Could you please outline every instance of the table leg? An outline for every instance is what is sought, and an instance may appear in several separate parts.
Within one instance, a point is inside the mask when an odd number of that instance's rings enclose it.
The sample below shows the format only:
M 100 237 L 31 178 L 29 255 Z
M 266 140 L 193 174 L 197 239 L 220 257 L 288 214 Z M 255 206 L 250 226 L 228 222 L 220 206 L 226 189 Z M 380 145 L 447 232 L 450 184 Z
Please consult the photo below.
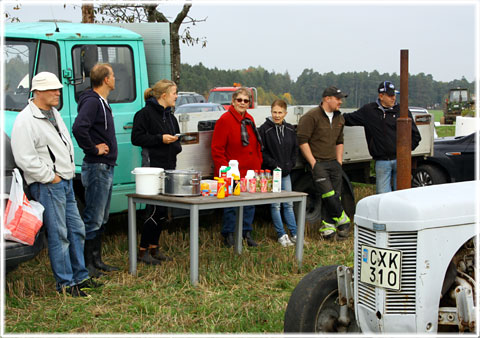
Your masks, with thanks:
M 237 216 L 235 230 L 234 237 L 235 235 L 234 251 L 239 255 L 241 255 L 242 251 L 243 223 L 243 206 L 239 206 L 237 212 Z
M 198 205 L 191 205 L 190 210 L 190 280 L 192 285 L 197 285 L 198 281 L 198 273 L 199 251 L 199 210 Z
M 137 254 L 136 247 L 137 243 L 136 224 L 136 203 L 133 202 L 133 198 L 128 197 L 128 237 L 129 259 L 129 273 L 136 276 L 137 260 Z
M 297 216 L 297 237 L 296 248 L 295 252 L 298 263 L 298 271 L 301 272 L 303 254 L 304 236 L 305 224 L 306 202 L 306 196 L 303 196 L 298 209 Z

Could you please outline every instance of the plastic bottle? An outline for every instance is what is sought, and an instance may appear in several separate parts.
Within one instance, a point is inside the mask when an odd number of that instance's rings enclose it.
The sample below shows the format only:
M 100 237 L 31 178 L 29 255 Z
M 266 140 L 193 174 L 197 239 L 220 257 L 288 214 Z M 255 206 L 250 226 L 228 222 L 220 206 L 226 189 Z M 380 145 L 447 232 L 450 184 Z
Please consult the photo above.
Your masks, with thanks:
M 237 160 L 230 160 L 229 163 L 229 169 L 227 172 L 227 178 L 230 178 L 229 186 L 230 188 L 230 194 L 233 194 L 234 186 L 234 175 L 236 175 L 240 178 L 239 163 Z
M 214 179 L 218 181 L 217 188 L 217 198 L 221 199 L 225 198 L 225 182 L 224 178 L 215 177 Z
M 256 187 L 255 172 L 252 170 L 247 170 L 246 179 L 246 191 L 248 191 L 250 193 L 255 193 L 256 189 Z
M 234 183 L 233 195 L 238 196 L 240 195 L 241 190 L 241 186 L 240 179 L 239 175 L 235 175 L 235 174 L 233 175 Z
M 273 181 L 273 180 L 270 169 L 269 171 L 268 169 L 265 170 L 265 174 L 267 181 L 267 191 L 270 192 L 272 191 Z
M 260 187 L 261 181 L 260 183 L 261 178 L 260 175 L 259 170 L 255 170 L 256 189 L 256 192 L 260 192 L 261 190 L 261 185 Z

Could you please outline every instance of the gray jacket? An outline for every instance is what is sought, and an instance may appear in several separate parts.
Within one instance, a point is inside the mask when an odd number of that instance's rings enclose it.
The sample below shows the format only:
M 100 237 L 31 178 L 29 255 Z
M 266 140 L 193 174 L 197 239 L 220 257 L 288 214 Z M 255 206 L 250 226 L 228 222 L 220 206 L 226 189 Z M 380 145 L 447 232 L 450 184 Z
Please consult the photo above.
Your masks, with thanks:
M 31 98 L 28 104 L 17 116 L 12 130 L 11 139 L 12 150 L 17 166 L 23 170 L 25 179 L 28 185 L 37 182 L 45 184 L 50 182 L 54 179 L 55 173 L 65 180 L 71 180 L 75 175 L 74 153 L 72 141 L 67 128 L 63 120 L 57 110 L 53 107 L 53 111 L 58 125 L 58 131 L 33 102 Z

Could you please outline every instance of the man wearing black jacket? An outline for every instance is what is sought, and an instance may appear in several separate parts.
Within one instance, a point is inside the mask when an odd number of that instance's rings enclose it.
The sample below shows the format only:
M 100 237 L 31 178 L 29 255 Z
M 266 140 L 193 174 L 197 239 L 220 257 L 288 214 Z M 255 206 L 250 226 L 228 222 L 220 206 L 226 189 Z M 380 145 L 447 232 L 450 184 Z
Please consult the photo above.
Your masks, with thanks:
M 112 109 L 106 100 L 110 92 L 115 89 L 115 76 L 111 65 L 98 63 L 94 66 L 90 73 L 92 88 L 83 92 L 78 101 L 78 114 L 73 125 L 72 130 L 79 146 L 83 149 L 85 155 L 82 165 L 82 173 L 81 178 L 85 191 L 85 206 L 83 216 L 86 231 L 85 244 L 85 263 L 89 272 L 90 276 L 97 277 L 104 275 L 99 270 L 110 272 L 119 268 L 107 265 L 102 261 L 101 254 L 102 233 L 108 220 L 113 181 L 114 168 L 118 153 Z
M 400 106 L 396 102 L 396 96 L 395 87 L 393 83 L 389 81 L 383 81 L 378 88 L 378 97 L 376 101 L 365 105 L 355 112 L 343 114 L 346 126 L 362 126 L 364 127 L 369 153 L 375 161 L 376 183 L 376 189 L 377 193 L 382 193 L 392 191 L 392 186 L 391 182 L 393 179 L 393 190 L 396 190 L 396 175 L 397 171 L 396 156 L 396 143 L 397 119 L 400 115 Z M 408 115 L 412 120 L 412 151 L 417 147 L 421 139 L 420 134 L 409 110 Z

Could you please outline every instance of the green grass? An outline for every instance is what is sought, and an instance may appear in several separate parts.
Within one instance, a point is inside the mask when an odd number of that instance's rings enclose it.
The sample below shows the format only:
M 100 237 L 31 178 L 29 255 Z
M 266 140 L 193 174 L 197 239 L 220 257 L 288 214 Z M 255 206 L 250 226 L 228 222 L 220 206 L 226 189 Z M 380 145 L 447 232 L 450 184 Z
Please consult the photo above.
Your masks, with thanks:
M 307 223 L 302 270 L 298 271 L 293 247 L 283 248 L 276 242 L 276 235 L 268 216 L 268 209 L 258 207 L 254 227 L 254 235 L 261 245 L 257 248 L 244 247 L 242 256 L 235 255 L 232 250 L 223 247 L 220 234 L 221 213 L 201 217 L 199 271 L 199 284 L 196 288 L 189 284 L 189 236 L 187 220 L 177 221 L 161 234 L 160 247 L 175 260 L 155 267 L 138 264 L 138 276 L 128 274 L 128 244 L 126 232 L 126 215 L 112 218 L 119 230 L 108 235 L 104 248 L 104 261 L 121 267 L 121 271 L 112 273 L 99 279 L 105 284 L 102 288 L 91 291 L 91 299 L 70 298 L 56 293 L 46 249 L 36 259 L 25 263 L 6 276 L 4 329 L 6 333 L 163 333 L 167 332 L 176 333 L 282 333 L 284 313 L 292 291 L 304 275 L 321 265 L 340 264 L 353 265 L 353 233 L 346 241 L 332 242 L 322 240 L 317 232 L 318 224 Z M 355 185 L 356 200 L 373 193 L 374 185 Z
M 429 110 L 429 114 L 430 113 L 434 115 L 434 121 L 436 122 L 440 122 L 440 120 L 443 115 L 443 110 Z

